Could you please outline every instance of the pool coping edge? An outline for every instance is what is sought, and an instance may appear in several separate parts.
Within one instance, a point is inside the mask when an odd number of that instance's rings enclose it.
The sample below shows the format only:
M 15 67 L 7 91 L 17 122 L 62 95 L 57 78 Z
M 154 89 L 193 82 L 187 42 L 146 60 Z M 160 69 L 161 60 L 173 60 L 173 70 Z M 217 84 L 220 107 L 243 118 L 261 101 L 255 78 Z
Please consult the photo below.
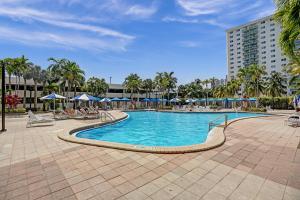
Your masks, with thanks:
M 121 117 L 112 121 L 90 124 L 86 126 L 82 126 L 71 130 L 66 132 L 61 132 L 57 134 L 58 138 L 68 142 L 76 143 L 80 144 L 96 146 L 121 150 L 140 152 L 150 153 L 165 154 L 170 154 L 189 153 L 203 151 L 212 149 L 220 146 L 225 143 L 226 139 L 225 131 L 227 127 L 236 122 L 242 120 L 254 118 L 258 118 L 276 116 L 276 115 L 257 116 L 237 118 L 238 119 L 229 120 L 227 125 L 225 128 L 225 122 L 215 127 L 208 133 L 208 137 L 204 143 L 192 145 L 185 146 L 171 147 L 160 147 L 162 146 L 154 147 L 148 146 L 134 145 L 96 140 L 83 138 L 79 138 L 74 135 L 76 132 L 88 129 L 101 127 L 107 125 L 113 124 L 128 119 L 128 114 L 124 112 L 121 112 L 125 115 Z

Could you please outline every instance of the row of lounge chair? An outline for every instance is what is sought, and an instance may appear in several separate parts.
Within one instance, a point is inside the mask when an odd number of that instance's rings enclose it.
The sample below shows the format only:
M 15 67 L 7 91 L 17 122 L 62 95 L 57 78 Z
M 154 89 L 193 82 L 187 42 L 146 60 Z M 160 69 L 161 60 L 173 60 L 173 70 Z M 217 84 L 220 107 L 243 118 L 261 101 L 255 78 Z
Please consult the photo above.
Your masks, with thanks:
M 54 115 L 54 117 L 50 116 L 41 116 L 33 114 L 31 110 L 28 113 L 29 118 L 27 123 L 27 127 L 31 127 L 34 124 L 41 124 L 54 125 L 55 120 L 74 119 L 97 119 L 101 118 L 101 121 L 104 117 L 105 121 L 108 117 L 110 120 L 114 120 L 114 117 L 109 113 L 105 111 L 101 111 L 96 108 L 91 107 L 87 108 L 82 108 L 78 110 L 76 109 L 68 109 L 64 110 L 59 113 Z
M 172 108 L 175 111 L 183 111 L 200 112 L 207 112 L 218 111 L 223 109 L 222 107 L 214 108 L 214 109 L 209 106 L 205 107 L 201 106 L 188 106 L 184 105 L 181 107 L 177 106 Z M 239 108 L 232 108 L 232 112 L 233 111 L 237 112 L 242 110 L 241 107 L 237 107 Z

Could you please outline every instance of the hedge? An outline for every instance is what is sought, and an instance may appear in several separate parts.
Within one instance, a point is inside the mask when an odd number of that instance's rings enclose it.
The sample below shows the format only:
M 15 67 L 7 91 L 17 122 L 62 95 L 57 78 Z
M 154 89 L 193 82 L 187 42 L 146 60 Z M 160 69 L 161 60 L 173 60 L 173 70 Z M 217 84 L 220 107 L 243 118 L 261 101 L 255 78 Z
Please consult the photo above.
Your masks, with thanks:
M 269 107 L 269 106 L 273 109 L 294 109 L 293 101 L 293 97 L 273 97 L 275 98 L 269 97 L 258 97 L 259 107 Z

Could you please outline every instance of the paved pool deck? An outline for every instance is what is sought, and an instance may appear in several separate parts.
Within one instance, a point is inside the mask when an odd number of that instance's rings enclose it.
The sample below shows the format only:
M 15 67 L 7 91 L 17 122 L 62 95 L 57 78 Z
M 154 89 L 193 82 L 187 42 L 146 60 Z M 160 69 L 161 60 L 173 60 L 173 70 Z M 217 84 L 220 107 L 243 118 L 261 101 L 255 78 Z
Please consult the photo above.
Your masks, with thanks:
M 57 121 L 54 126 L 26 128 L 26 118 L 8 118 L 7 123 L 8 131 L 0 135 L 0 199 L 54 199 L 98 199 L 108 200 L 112 199 L 133 200 L 165 200 L 169 199 L 182 200 L 207 199 L 219 200 L 226 199 L 264 199 L 268 200 L 285 199 L 300 200 L 300 128 L 293 128 L 284 125 L 285 116 L 276 116 L 264 118 L 243 120 L 232 124 L 225 130 L 226 141 L 221 147 L 202 152 L 182 154 L 157 154 L 133 152 L 71 143 L 61 140 L 56 136 L 60 132 L 97 122 L 93 120 L 86 121 L 74 120 Z M 111 113 L 117 117 L 122 116 L 117 110 Z

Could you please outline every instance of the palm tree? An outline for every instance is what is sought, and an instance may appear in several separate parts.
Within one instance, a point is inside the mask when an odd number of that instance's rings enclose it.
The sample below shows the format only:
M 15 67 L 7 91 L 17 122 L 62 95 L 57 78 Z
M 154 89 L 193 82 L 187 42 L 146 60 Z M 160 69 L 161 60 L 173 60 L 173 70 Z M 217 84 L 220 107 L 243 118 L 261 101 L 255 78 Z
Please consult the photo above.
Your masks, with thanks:
M 277 10 L 275 14 L 275 18 L 282 26 L 282 32 L 281 30 L 279 41 L 282 49 L 284 53 L 294 61 L 300 64 L 300 61 L 299 52 L 296 51 L 295 46 L 295 42 L 298 38 L 299 40 L 300 30 L 300 4 L 299 0 L 275 0 L 275 2 L 277 6 Z
M 34 109 L 37 110 L 37 84 L 41 82 L 41 67 L 36 65 L 34 65 L 34 67 L 32 69 L 32 75 L 34 83 Z
M 87 90 L 89 92 L 93 95 L 96 96 L 100 96 L 105 95 L 105 94 L 109 88 L 109 86 L 103 78 L 101 79 L 94 77 L 90 77 L 92 78 L 89 78 L 86 84 Z
M 11 78 L 14 72 L 14 59 L 12 58 L 6 58 L 2 60 L 4 65 L 5 65 L 5 68 L 8 75 L 8 83 L 9 87 L 8 91 L 10 95 L 11 93 Z
M 228 91 L 227 93 L 228 88 L 227 86 L 221 85 L 217 87 L 213 90 L 213 96 L 217 98 L 222 98 L 227 97 Z
M 29 59 L 27 59 L 23 54 L 21 57 L 14 59 L 14 67 L 13 74 L 17 77 L 16 80 L 17 86 L 16 91 L 20 90 L 19 89 L 21 76 L 23 76 L 24 72 L 33 64 L 27 60 Z
M 146 93 L 146 99 L 147 97 L 151 98 L 150 97 L 151 92 L 155 89 L 155 85 L 153 81 L 151 80 L 153 79 L 146 79 L 142 81 L 141 87 Z
M 23 103 L 23 108 L 26 109 L 26 105 L 27 93 L 27 80 L 29 80 L 33 78 L 33 73 L 32 75 L 33 69 L 32 71 L 33 64 L 30 64 L 25 70 L 23 73 L 24 85 Z
M 286 79 L 280 74 L 282 73 L 276 72 L 272 72 L 270 76 L 270 77 L 267 78 L 267 86 L 266 90 L 267 94 L 271 96 L 272 97 L 273 107 L 274 109 L 274 97 L 279 96 L 283 96 L 281 95 L 285 93 L 286 85 Z
M 281 73 L 277 72 L 272 72 L 270 76 L 270 77 L 267 78 L 267 86 L 266 90 L 267 94 L 271 96 L 272 97 L 281 96 L 285 93 L 286 85 L 286 79 L 284 78 L 283 77 Z
M 226 88 L 227 95 L 233 97 L 237 94 L 240 88 L 241 84 L 239 80 L 235 79 L 231 80 L 231 81 L 227 83 Z
M 137 92 L 138 93 L 141 86 L 142 81 L 140 77 L 136 74 L 132 74 L 132 73 L 126 77 L 124 82 L 123 84 L 126 89 L 130 91 L 131 95 L 130 94 L 130 98 L 132 98 L 134 92 Z
M 164 78 L 166 82 L 166 87 L 167 93 L 168 103 L 170 99 L 170 93 L 172 90 L 173 92 L 176 87 L 177 82 L 177 78 L 173 76 L 174 74 L 174 72 L 169 72 L 171 73 L 165 72 L 164 73 Z
M 65 82 L 66 80 L 66 83 L 68 87 L 68 98 L 72 88 L 74 85 L 75 79 L 76 81 L 84 79 L 84 71 L 80 69 L 80 68 L 75 62 L 67 60 L 63 60 L 61 68 L 61 73 L 62 71 L 63 75 L 62 77 Z
M 264 82 L 264 75 L 266 75 L 265 67 L 256 65 L 257 64 L 253 64 L 253 65 L 248 66 L 240 69 L 238 73 L 238 80 L 242 83 L 243 87 L 243 91 L 244 95 L 250 96 L 254 96 L 253 95 L 258 97 L 263 91 L 264 87 L 263 88 Z

